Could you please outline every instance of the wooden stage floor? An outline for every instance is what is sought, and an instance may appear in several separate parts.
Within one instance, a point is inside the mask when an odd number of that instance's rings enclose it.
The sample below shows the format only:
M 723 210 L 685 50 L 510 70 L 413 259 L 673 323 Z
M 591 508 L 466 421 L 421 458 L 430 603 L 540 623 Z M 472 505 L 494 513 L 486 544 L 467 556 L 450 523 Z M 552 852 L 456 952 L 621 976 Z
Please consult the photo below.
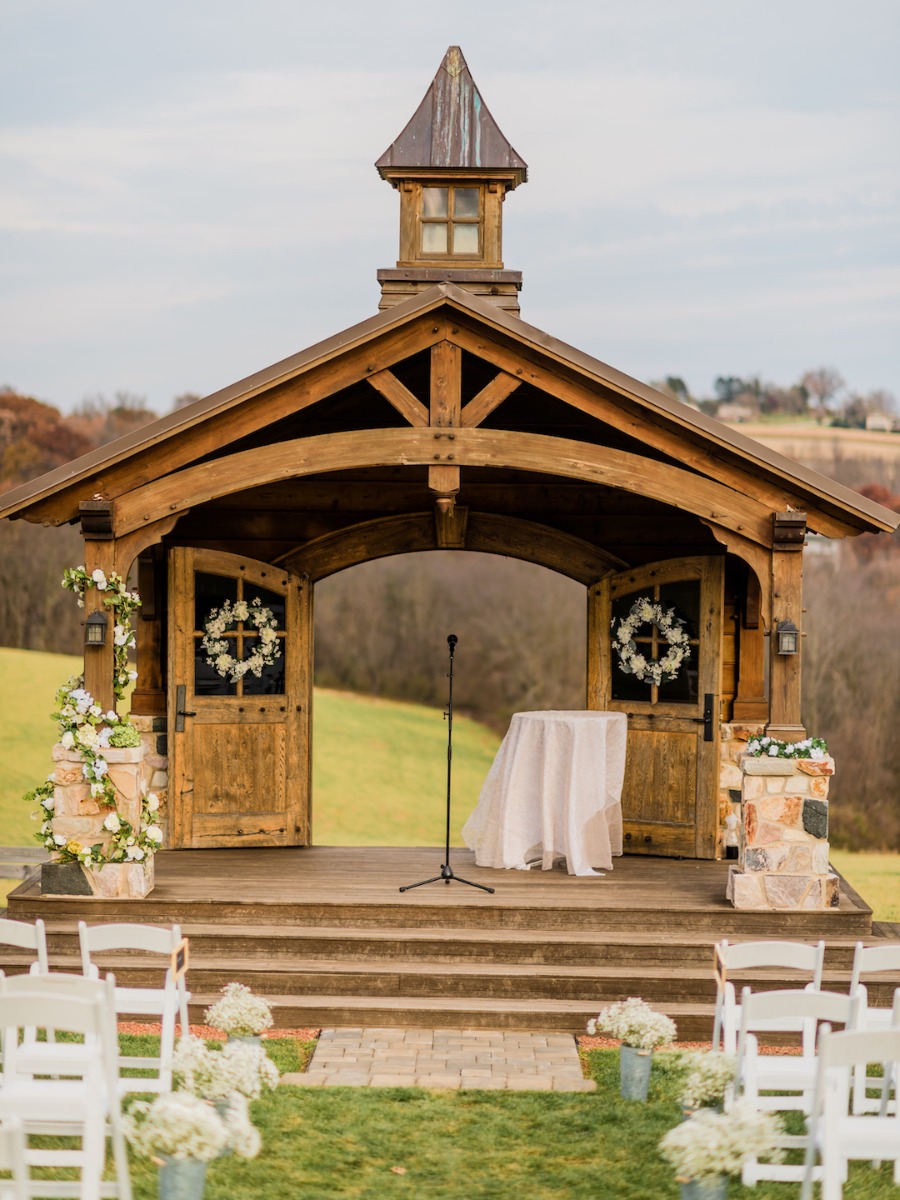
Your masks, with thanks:
M 737 912 L 724 896 L 729 863 L 636 856 L 617 857 L 612 871 L 598 877 L 573 877 L 560 870 L 497 870 L 476 867 L 472 851 L 454 848 L 449 859 L 456 875 L 495 888 L 493 895 L 456 881 L 434 883 L 400 894 L 399 887 L 439 874 L 444 848 L 337 847 L 315 846 L 303 848 L 250 848 L 159 852 L 156 859 L 156 887 L 144 901 L 116 901 L 77 897 L 42 897 L 36 880 L 22 885 L 10 895 L 10 915 L 24 919 L 81 916 L 116 919 L 129 909 L 142 920 L 219 920 L 238 924 L 246 919 L 321 921 L 339 925 L 352 914 L 354 923 L 469 924 L 480 927 L 525 925 L 563 928 L 587 921 L 590 928 L 629 924 L 658 927 L 698 924 L 726 935 L 746 928 L 749 933 L 764 929 L 833 932 L 845 937 L 869 931 L 871 910 L 844 881 L 839 909 L 826 912 L 770 913 Z

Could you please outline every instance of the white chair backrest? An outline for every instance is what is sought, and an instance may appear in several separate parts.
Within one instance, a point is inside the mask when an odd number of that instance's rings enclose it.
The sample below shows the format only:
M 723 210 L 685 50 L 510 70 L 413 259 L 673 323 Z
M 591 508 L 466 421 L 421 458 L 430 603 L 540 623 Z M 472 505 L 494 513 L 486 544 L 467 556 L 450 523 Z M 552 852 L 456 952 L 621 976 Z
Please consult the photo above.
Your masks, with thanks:
M 780 941 L 758 941 L 733 944 L 724 939 L 715 946 L 717 971 L 726 976 L 729 971 L 737 971 L 756 968 L 773 967 L 796 970 L 806 973 L 816 988 L 821 986 L 824 962 L 825 944 L 824 939 L 815 944 Z
M 855 990 L 860 983 L 863 976 L 872 973 L 892 971 L 900 971 L 900 942 L 887 946 L 871 946 L 867 947 L 861 942 L 856 942 L 854 957 L 851 974 L 851 990 Z
M 155 953 L 170 956 L 182 940 L 180 925 L 163 927 L 126 923 L 118 923 L 90 926 L 81 920 L 78 925 L 83 974 L 92 974 L 91 954 L 99 952 L 121 950 L 133 950 L 145 953 Z
M 45 975 L 49 970 L 45 926 L 43 920 L 37 919 L 34 924 L 7 919 L 0 919 L 0 944 L 14 946 L 21 949 L 34 951 L 36 957 L 35 962 L 40 973 Z
M 115 977 L 109 974 L 103 981 L 65 974 L 49 974 L 45 976 L 23 975 L 12 977 L 0 977 L 0 1028 L 4 1043 L 3 1070 L 5 1076 L 15 1072 L 16 1053 L 18 1049 L 18 1029 L 50 1029 L 82 1034 L 97 1039 L 114 1074 L 118 1076 L 118 1043 L 115 1010 Z M 65 1042 L 56 1048 L 65 1056 L 66 1046 Z
M 738 1058 L 742 1058 L 749 1033 L 760 1030 L 771 1033 L 780 1029 L 796 1032 L 798 1019 L 806 1023 L 803 1035 L 804 1053 L 811 1054 L 815 1053 L 815 1035 L 819 1022 L 839 1023 L 850 1030 L 858 1024 L 860 1004 L 859 996 L 803 989 L 795 989 L 754 992 L 748 987 L 743 989 L 741 997 L 741 1021 L 738 1039 Z

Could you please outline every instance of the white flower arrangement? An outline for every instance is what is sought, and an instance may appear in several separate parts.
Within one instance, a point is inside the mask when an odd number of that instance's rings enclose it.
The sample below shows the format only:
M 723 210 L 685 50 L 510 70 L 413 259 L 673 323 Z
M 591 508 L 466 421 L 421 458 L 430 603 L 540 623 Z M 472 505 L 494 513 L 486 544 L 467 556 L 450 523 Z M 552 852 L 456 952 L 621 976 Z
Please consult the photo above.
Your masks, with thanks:
M 138 1101 L 132 1105 L 123 1120 L 126 1137 L 138 1155 L 153 1158 L 163 1156 L 179 1159 L 192 1159 L 209 1162 L 222 1153 L 228 1144 L 229 1136 L 226 1124 L 213 1107 L 190 1093 L 162 1093 L 151 1102 Z
M 692 1053 L 683 1055 L 682 1062 L 688 1069 L 682 1085 L 680 1099 L 682 1106 L 688 1109 L 696 1109 L 703 1106 L 716 1105 L 722 1102 L 726 1091 L 733 1082 L 735 1073 L 736 1061 L 734 1056 L 715 1051 L 703 1053 Z
M 631 997 L 624 1001 L 617 1002 L 603 1009 L 596 1018 L 587 1022 L 588 1034 L 602 1034 L 619 1040 L 625 1045 L 636 1049 L 653 1050 L 672 1044 L 676 1035 L 676 1025 L 669 1017 L 656 1011 L 639 998 Z
M 229 1042 L 221 1049 L 212 1048 L 194 1034 L 180 1039 L 173 1058 L 173 1069 L 183 1090 L 206 1100 L 221 1100 L 236 1092 L 250 1099 L 258 1099 L 264 1088 L 276 1087 L 280 1076 L 278 1069 L 260 1046 L 239 1042 Z
M 747 742 L 745 753 L 750 756 L 795 759 L 806 759 L 821 761 L 827 757 L 828 749 L 824 738 L 812 737 L 795 742 L 786 742 L 766 736 L 754 738 Z
M 612 645 L 618 656 L 620 669 L 626 674 L 633 675 L 640 681 L 648 681 L 656 686 L 676 679 L 681 668 L 691 655 L 690 638 L 683 619 L 676 616 L 674 608 L 667 609 L 647 597 L 639 597 L 633 604 L 627 616 L 612 623 L 613 633 Z M 656 626 L 670 646 L 664 657 L 657 660 L 649 659 L 639 650 L 635 640 L 636 632 L 647 623 Z
M 688 1119 L 665 1134 L 659 1144 L 660 1153 L 673 1167 L 680 1181 L 706 1180 L 717 1176 L 738 1174 L 747 1158 L 757 1157 L 776 1162 L 783 1160 L 784 1152 L 778 1143 L 784 1132 L 779 1119 L 772 1113 L 760 1112 L 747 1102 L 738 1102 L 726 1113 L 717 1113 L 710 1109 L 701 1109 Z
M 206 1010 L 205 1019 L 207 1024 L 221 1030 L 229 1036 L 243 1037 L 259 1035 L 274 1024 L 271 1007 L 266 1000 L 253 994 L 247 986 L 236 982 L 227 984 L 221 989 L 223 997 Z
M 261 1147 L 261 1136 L 251 1122 L 247 1098 L 236 1092 L 230 1094 L 220 1108 L 188 1092 L 162 1093 L 152 1102 L 137 1102 L 131 1106 L 123 1121 L 127 1139 L 139 1155 L 155 1158 L 164 1155 L 171 1158 L 210 1161 L 227 1150 L 242 1158 L 255 1158 Z
M 219 675 L 235 683 L 249 673 L 260 678 L 263 668 L 274 664 L 282 654 L 281 644 L 277 634 L 277 622 L 271 609 L 264 606 L 258 597 L 250 601 L 226 601 L 220 609 L 212 608 L 204 623 L 204 636 L 200 643 L 209 663 Z M 252 626 L 260 633 L 256 646 L 248 657 L 239 660 L 230 653 L 231 642 L 224 636 L 227 630 L 237 623 Z
M 117 791 L 110 777 L 105 752 L 108 747 L 140 745 L 140 734 L 126 717 L 120 718 L 114 710 L 104 712 L 83 687 L 81 679 L 74 676 L 56 692 L 56 712 L 50 714 L 58 723 L 61 744 L 66 748 L 77 752 L 82 760 L 82 775 L 90 787 L 90 796 L 110 809 L 103 822 L 104 831 L 112 836 L 87 847 L 76 839 L 66 839 L 53 831 L 49 816 L 55 809 L 53 776 L 25 796 L 26 801 L 40 805 L 36 816 L 42 821 L 35 839 L 54 853 L 57 862 L 79 861 L 85 866 L 100 867 L 107 863 L 148 862 L 162 843 L 162 832 L 156 823 L 159 801 L 155 793 L 145 793 L 142 804 L 140 826 L 137 831 L 117 810 Z

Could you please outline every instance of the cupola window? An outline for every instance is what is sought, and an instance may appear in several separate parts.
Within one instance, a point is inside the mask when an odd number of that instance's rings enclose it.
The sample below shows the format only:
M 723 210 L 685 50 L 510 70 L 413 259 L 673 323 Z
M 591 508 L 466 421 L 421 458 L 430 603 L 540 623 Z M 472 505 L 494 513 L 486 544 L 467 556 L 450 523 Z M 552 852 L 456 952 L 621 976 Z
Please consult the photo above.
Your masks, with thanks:
M 447 186 L 423 186 L 420 221 L 421 233 L 421 253 L 422 257 L 443 256 L 478 256 L 481 252 L 480 240 L 481 216 L 481 188 L 449 185 Z

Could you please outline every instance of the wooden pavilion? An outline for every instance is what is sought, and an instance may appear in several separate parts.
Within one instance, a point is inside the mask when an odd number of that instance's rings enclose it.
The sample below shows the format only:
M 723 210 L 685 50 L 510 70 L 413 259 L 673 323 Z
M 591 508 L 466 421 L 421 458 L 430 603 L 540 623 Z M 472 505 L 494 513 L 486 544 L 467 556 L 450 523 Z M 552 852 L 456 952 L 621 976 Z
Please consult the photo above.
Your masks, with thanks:
M 502 201 L 527 178 L 527 169 L 485 107 L 459 49 L 451 46 L 416 114 L 376 165 L 400 197 L 400 255 L 395 267 L 378 271 L 382 297 L 377 315 L 5 495 L 1 516 L 51 524 L 81 523 L 86 571 L 136 572 L 143 601 L 137 633 L 137 685 L 131 709 L 165 745 L 167 851 L 305 846 L 314 841 L 310 782 L 315 588 L 320 579 L 370 559 L 420 550 L 476 551 L 525 559 L 580 581 L 587 591 L 587 707 L 628 713 L 628 762 L 623 800 L 627 849 L 632 853 L 703 860 L 722 858 L 722 822 L 735 796 L 722 784 L 722 747 L 738 726 L 793 741 L 805 736 L 800 709 L 802 653 L 779 653 L 778 629 L 803 631 L 803 550 L 807 530 L 835 538 L 894 529 L 897 515 L 526 323 L 519 315 L 520 273 L 503 267 Z M 655 686 L 616 670 L 609 625 L 642 596 L 677 609 L 690 633 L 692 658 L 674 681 Z M 210 608 L 259 596 L 276 617 L 283 654 L 261 674 L 230 683 L 213 669 L 201 645 Z M 112 646 L 85 651 L 85 685 L 104 708 L 112 705 Z M 258 631 L 238 621 L 228 632 L 238 659 L 256 646 Z M 648 625 L 639 640 L 650 658 L 659 654 L 660 631 Z M 87 616 L 102 603 L 97 591 L 87 592 Z

